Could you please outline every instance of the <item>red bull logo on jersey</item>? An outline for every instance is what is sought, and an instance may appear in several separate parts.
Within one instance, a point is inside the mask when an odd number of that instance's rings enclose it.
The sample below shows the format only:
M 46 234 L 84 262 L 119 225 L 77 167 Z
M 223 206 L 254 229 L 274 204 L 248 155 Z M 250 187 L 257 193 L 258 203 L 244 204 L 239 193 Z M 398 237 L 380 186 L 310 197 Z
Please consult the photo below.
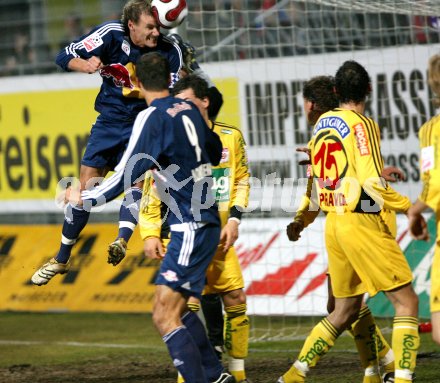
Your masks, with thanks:
M 359 123 L 354 126 L 355 135 L 357 143 L 357 146 L 360 152 L 360 156 L 370 155 L 370 150 L 369 145 L 368 138 L 366 134 L 365 129 L 362 123 Z
M 128 69 L 123 65 L 119 63 L 111 64 L 103 67 L 100 71 L 100 76 L 108 78 L 112 78 L 115 85 L 119 87 L 123 87 L 131 89 L 135 89 L 135 86 L 131 80 L 130 73 Z

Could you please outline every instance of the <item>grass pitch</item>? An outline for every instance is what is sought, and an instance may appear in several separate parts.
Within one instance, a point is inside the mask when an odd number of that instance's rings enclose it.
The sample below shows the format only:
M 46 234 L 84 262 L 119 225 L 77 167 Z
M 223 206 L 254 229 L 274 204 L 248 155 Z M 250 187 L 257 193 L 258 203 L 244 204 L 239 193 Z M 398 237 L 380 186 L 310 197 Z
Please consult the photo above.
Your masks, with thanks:
M 170 383 L 175 381 L 176 374 L 164 344 L 152 324 L 151 315 L 144 314 L 75 313 L 0 313 L 0 382 L 9 383 L 91 383 L 123 383 L 151 382 Z M 303 342 L 303 337 L 317 319 L 293 319 L 297 335 L 285 341 L 282 336 L 276 340 L 253 341 L 250 345 L 249 357 L 246 363 L 249 378 L 255 383 L 273 383 L 292 363 Z M 335 346 L 310 374 L 307 383 L 325 382 L 331 383 L 362 382 L 362 373 L 352 339 L 348 336 L 341 336 Z M 433 343 L 429 334 L 421 334 L 422 338 L 417 370 L 417 383 L 440 383 L 440 348 Z M 271 330 L 275 338 L 283 329 L 276 324 L 285 326 L 286 320 L 280 321 L 274 318 Z M 252 323 L 259 327 L 269 322 L 267 318 L 252 318 Z M 388 319 L 379 325 L 391 323 Z M 389 339 L 390 334 L 384 334 Z

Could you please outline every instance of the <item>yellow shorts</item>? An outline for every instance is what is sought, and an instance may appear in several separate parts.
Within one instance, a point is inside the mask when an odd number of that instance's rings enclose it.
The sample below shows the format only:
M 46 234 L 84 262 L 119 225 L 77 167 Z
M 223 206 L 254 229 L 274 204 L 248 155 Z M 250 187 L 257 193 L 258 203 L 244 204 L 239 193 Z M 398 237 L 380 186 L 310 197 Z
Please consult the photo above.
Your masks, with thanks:
M 440 230 L 440 213 L 437 216 L 437 231 L 436 246 L 433 260 L 431 268 L 431 281 L 430 304 L 430 312 L 440 312 Z
M 396 238 L 397 234 L 396 212 L 391 210 L 381 210 L 380 214 L 389 231 L 394 238 Z
M 335 297 L 341 298 L 355 296 L 367 293 L 373 296 L 380 291 L 388 291 L 412 282 L 412 273 L 405 257 L 382 214 L 367 214 L 347 212 L 343 214 L 328 213 L 326 218 L 325 237 L 332 287 Z
M 235 251 L 234 247 L 231 247 L 226 254 L 222 254 L 222 252 L 217 251 L 206 272 L 207 283 L 203 292 L 203 294 L 210 294 L 227 292 L 244 288 L 244 282 L 238 258 Z

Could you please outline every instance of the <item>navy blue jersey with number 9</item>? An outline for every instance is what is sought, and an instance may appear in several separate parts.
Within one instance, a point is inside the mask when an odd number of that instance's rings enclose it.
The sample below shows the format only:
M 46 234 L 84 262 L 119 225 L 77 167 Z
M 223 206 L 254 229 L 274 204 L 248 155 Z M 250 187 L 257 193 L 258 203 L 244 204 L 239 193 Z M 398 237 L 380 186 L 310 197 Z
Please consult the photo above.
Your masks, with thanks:
M 222 145 L 219 138 L 206 124 L 196 106 L 191 102 L 169 96 L 164 98 L 154 100 L 150 107 L 140 113 L 137 118 L 125 153 L 121 160 L 115 169 L 115 173 L 96 188 L 84 191 L 82 195 L 86 209 L 88 200 L 94 206 L 101 205 L 112 200 L 133 184 L 143 179 L 145 172 L 150 169 L 155 169 L 156 184 L 162 200 L 167 203 L 170 210 L 167 220 L 168 224 L 187 222 L 206 222 L 219 223 L 218 210 L 211 190 L 212 186 L 211 165 L 219 165 L 222 151 Z

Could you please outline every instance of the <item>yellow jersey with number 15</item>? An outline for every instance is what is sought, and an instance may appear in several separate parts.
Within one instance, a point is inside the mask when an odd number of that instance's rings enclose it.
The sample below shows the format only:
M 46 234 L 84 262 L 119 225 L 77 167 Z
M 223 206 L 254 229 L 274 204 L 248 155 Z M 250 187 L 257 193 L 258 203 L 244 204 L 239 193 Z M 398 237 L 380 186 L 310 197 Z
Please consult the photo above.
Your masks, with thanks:
M 316 123 L 309 144 L 313 173 L 315 179 L 320 207 L 323 211 L 341 213 L 347 211 L 363 213 L 378 213 L 384 208 L 404 213 L 410 206 L 410 202 L 408 198 L 401 195 L 391 188 L 381 176 L 383 164 L 380 148 L 380 138 L 379 129 L 375 121 L 355 111 L 338 108 L 323 114 Z

